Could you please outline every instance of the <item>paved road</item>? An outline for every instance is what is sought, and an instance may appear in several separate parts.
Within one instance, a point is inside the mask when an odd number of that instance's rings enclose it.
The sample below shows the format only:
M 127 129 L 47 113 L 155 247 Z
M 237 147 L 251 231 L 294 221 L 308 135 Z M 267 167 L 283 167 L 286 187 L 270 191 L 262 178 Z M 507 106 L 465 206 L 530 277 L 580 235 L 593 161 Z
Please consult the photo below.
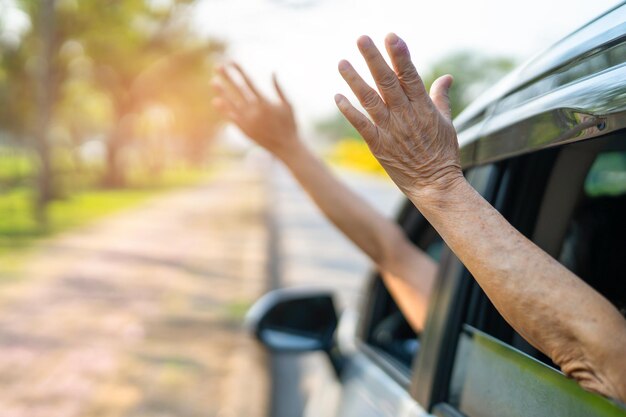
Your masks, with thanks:
M 309 198 L 281 165 L 277 164 L 273 167 L 276 205 L 275 213 L 279 227 L 280 249 L 283 286 L 319 286 L 331 288 L 337 292 L 342 306 L 355 306 L 358 301 L 358 295 L 371 264 L 365 255 L 361 252 L 325 218 Z M 337 176 L 359 195 L 388 217 L 394 216 L 401 202 L 401 194 L 395 185 L 388 180 L 379 177 L 342 170 L 336 170 Z
M 337 289 L 344 305 L 357 303 L 359 290 L 369 266 L 368 261 L 321 216 L 282 167 L 274 166 L 268 185 L 258 169 L 241 164 L 230 166 L 212 183 L 163 195 L 146 204 L 93 225 L 49 240 L 41 245 L 29 261 L 22 281 L 0 285 L 0 417 L 158 417 L 233 416 L 259 417 L 266 414 L 267 383 L 263 369 L 265 358 L 241 329 L 241 317 L 251 302 L 267 289 L 267 285 L 319 285 Z M 275 370 L 281 376 L 273 382 L 281 395 L 293 395 L 293 406 L 302 412 L 302 401 L 319 383 L 311 368 L 325 369 L 326 359 L 318 355 L 301 360 L 280 362 Z M 390 212 L 397 195 L 390 183 L 356 175 L 343 175 L 348 182 L 383 211 Z M 267 207 L 274 207 L 273 228 L 268 228 Z M 302 373 L 309 375 L 299 384 L 292 383 Z M 272 417 L 300 415 L 275 413 Z
M 339 308 L 357 307 L 371 265 L 368 259 L 330 223 L 324 217 L 281 165 L 275 164 L 273 168 L 272 183 L 274 187 L 273 199 L 276 203 L 274 215 L 278 225 L 279 283 L 281 287 L 298 286 L 312 286 L 330 288 L 338 294 Z M 317 391 L 324 378 L 332 377 L 332 371 L 322 353 L 300 356 L 286 355 L 274 356 L 272 363 L 273 392 L 271 417 L 291 417 L 303 415 L 307 399 Z M 337 171 L 338 176 L 354 190 L 388 217 L 393 217 L 402 202 L 402 195 L 390 180 L 344 171 Z
M 257 173 L 235 166 L 209 184 L 172 193 L 94 225 L 56 238 L 44 244 L 30 260 L 22 284 L 0 285 L 0 417 L 130 417 L 261 416 L 265 394 L 262 374 L 253 371 L 261 363 L 240 325 L 242 314 L 248 306 L 266 287 L 266 242 L 264 186 Z

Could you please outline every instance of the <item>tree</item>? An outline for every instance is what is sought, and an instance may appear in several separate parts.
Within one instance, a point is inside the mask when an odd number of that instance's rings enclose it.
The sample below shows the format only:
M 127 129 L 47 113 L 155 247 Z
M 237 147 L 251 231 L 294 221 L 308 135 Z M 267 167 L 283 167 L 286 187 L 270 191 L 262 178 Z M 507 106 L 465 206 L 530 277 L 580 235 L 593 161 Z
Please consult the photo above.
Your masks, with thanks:
M 53 185 L 49 132 L 58 84 L 55 78 L 55 56 L 57 45 L 55 22 L 55 0 L 41 0 L 37 11 L 38 22 L 35 26 L 39 40 L 38 63 L 36 74 L 37 120 L 34 137 L 35 149 L 38 155 L 37 196 L 35 208 L 36 217 L 40 223 L 46 224 L 46 206 L 53 196 L 52 183 Z
M 24 143 L 35 144 L 42 163 L 39 176 L 42 186 L 43 203 L 51 197 L 50 186 L 53 182 L 50 160 L 50 126 L 60 127 L 70 138 L 75 147 L 86 137 L 101 132 L 106 139 L 106 168 L 103 182 L 110 186 L 122 186 L 125 181 L 125 153 L 133 146 L 139 116 L 155 106 L 167 108 L 175 123 L 167 133 L 180 140 L 181 144 L 168 144 L 169 148 L 184 147 L 186 153 L 198 158 L 219 122 L 210 107 L 211 93 L 208 83 L 216 56 L 222 53 L 224 45 L 196 36 L 188 19 L 191 0 L 174 0 L 166 5 L 146 0 L 113 0 L 106 3 L 88 1 L 22 0 L 19 4 L 30 18 L 32 30 L 23 36 L 18 48 L 4 51 L 0 58 L 0 104 L 8 110 L 0 113 L 3 130 Z M 38 103 L 38 112 L 31 103 Z
M 36 155 L 37 171 L 35 210 L 36 217 L 41 223 L 45 223 L 45 207 L 54 194 L 49 132 L 59 85 L 60 71 L 56 57 L 58 42 L 56 26 L 55 0 L 39 0 L 21 1 L 21 5 L 30 18 L 31 31 L 21 39 L 19 45 L 2 45 L 1 63 L 6 81 L 0 89 L 0 102 L 4 111 L 0 118 L 4 131 L 11 135 L 14 140 L 28 141 Z
M 508 57 L 490 57 L 474 51 L 460 51 L 451 54 L 436 62 L 423 76 L 424 83 L 428 91 L 434 80 L 442 75 L 452 74 L 455 80 L 449 92 L 453 119 L 457 115 L 484 91 L 515 67 L 515 61 Z
M 184 17 L 185 6 L 191 2 L 182 0 L 175 1 L 170 7 L 155 9 L 143 0 L 128 0 L 103 8 L 96 2 L 79 2 L 74 15 L 74 26 L 80 27 L 82 32 L 81 41 L 87 54 L 93 62 L 95 84 L 109 95 L 112 105 L 114 124 L 106 137 L 107 167 L 103 182 L 109 186 L 122 186 L 125 181 L 125 166 L 122 155 L 132 142 L 138 117 L 146 107 L 158 105 L 167 107 L 177 123 L 177 132 L 171 132 L 198 146 L 212 132 L 217 122 L 209 103 L 212 92 L 208 88 L 208 78 L 216 55 L 223 51 L 223 45 L 201 39 L 190 29 L 189 23 Z

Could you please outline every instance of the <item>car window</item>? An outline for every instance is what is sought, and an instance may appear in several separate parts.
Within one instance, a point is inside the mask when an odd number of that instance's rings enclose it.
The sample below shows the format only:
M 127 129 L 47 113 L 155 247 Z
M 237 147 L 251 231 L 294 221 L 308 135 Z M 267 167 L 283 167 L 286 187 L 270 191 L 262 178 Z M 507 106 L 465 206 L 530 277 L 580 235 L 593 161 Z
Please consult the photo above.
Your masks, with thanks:
M 386 288 L 380 276 L 376 276 L 375 280 L 371 288 L 369 308 L 369 315 L 364 334 L 364 340 L 366 344 L 403 372 L 408 373 L 412 363 L 420 347 L 419 336 L 411 327 Z M 443 240 L 411 203 L 407 203 L 400 217 L 400 222 L 411 241 L 429 255 L 438 264 L 444 247 Z
M 561 263 L 588 283 L 608 299 L 626 316 L 626 282 L 623 278 L 626 272 L 626 258 L 624 254 L 626 246 L 626 151 L 610 151 L 600 153 L 595 160 L 585 180 L 583 196 L 577 205 L 567 229 L 559 259 Z
M 606 297 L 624 314 L 626 310 L 626 284 L 622 278 L 626 269 L 626 258 L 623 254 L 626 243 L 626 142 L 621 134 L 539 152 L 502 162 L 504 175 L 494 205 L 515 227 Z M 525 341 L 501 316 L 479 286 L 474 281 L 458 339 L 456 354 L 448 388 L 446 406 L 452 406 L 468 417 L 528 415 L 580 416 L 593 415 L 623 415 L 624 408 L 599 396 L 584 391 L 574 382 L 566 378 L 548 358 Z
M 408 374 L 420 348 L 420 336 L 412 329 L 386 288 L 381 278 L 377 276 L 372 286 L 369 298 L 368 318 L 365 322 L 364 340 L 367 344 L 381 354 L 391 363 Z M 411 203 L 407 202 L 398 219 L 409 239 L 439 265 L 443 254 L 446 250 L 445 242 L 436 231 Z M 493 187 L 492 181 L 496 167 L 491 164 L 474 168 L 465 173 L 469 182 L 482 194 Z

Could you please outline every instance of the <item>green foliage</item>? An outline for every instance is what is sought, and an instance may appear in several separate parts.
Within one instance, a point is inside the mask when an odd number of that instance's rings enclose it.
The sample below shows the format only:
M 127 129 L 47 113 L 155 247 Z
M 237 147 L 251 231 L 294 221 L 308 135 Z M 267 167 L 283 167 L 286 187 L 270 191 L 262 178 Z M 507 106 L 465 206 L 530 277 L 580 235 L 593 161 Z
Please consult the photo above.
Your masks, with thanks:
M 516 61 L 507 57 L 490 57 L 474 51 L 459 51 L 443 58 L 434 64 L 431 69 L 422 75 L 425 86 L 429 90 L 433 82 L 439 77 L 446 74 L 452 74 L 455 80 L 450 91 L 451 108 L 453 117 L 457 116 L 462 110 L 482 93 L 493 85 L 502 77 L 513 69 Z
M 165 171 L 158 182 L 144 172 L 137 172 L 132 175 L 133 185 L 123 189 L 111 189 L 86 188 L 67 197 L 51 202 L 48 208 L 49 221 L 45 228 L 32 217 L 33 190 L 27 186 L 23 186 L 0 189 L 0 260 L 5 260 L 14 256 L 23 249 L 29 247 L 40 239 L 68 229 L 84 225 L 95 220 L 141 203 L 161 192 L 177 187 L 193 185 L 210 178 L 211 171 L 181 167 Z M 0 170 L 1 175 L 6 173 Z
M 335 141 L 341 138 L 354 138 L 358 140 L 361 139 L 360 135 L 357 130 L 353 127 L 341 113 L 337 112 L 334 115 L 326 119 L 319 121 L 314 125 L 317 132 Z
M 53 15 L 45 15 L 44 0 L 22 0 L 17 3 L 30 19 L 30 29 L 21 38 L 18 45 L 3 44 L 0 37 L 0 119 L 0 141 L 30 146 L 39 122 L 37 104 L 42 92 L 36 90 L 41 74 L 42 45 L 41 38 L 43 22 L 51 23 L 54 35 L 51 42 L 50 72 L 47 77 L 52 107 L 51 121 L 47 134 L 52 147 L 64 146 L 77 147 L 87 140 L 98 138 L 103 139 L 108 151 L 109 170 L 119 170 L 113 176 L 123 178 L 126 166 L 122 163 L 129 152 L 161 159 L 187 157 L 195 162 L 202 158 L 219 121 L 210 104 L 213 93 L 208 82 L 216 57 L 224 51 L 223 44 L 199 37 L 193 30 L 188 18 L 192 0 L 175 0 L 165 6 L 146 0 L 112 0 L 107 2 L 68 0 L 46 0 L 54 3 Z M 151 124 L 153 137 L 158 132 L 163 140 L 145 140 L 146 129 L 139 131 L 138 124 Z M 167 115 L 167 122 L 150 120 L 153 108 L 161 108 Z M 160 152 L 164 141 L 168 152 Z M 132 163 L 145 163 L 139 157 Z
M 584 188 L 586 195 L 596 198 L 603 196 L 618 196 L 626 193 L 626 152 L 613 151 L 600 154 L 594 162 L 585 181 Z
M 213 93 L 208 83 L 216 58 L 224 51 L 224 44 L 197 36 L 189 22 L 192 0 L 174 0 L 165 3 L 146 0 L 109 0 L 105 2 L 70 0 L 8 0 L 20 8 L 28 23 L 18 37 L 8 43 L 3 35 L 3 19 L 0 15 L 0 172 L 0 200 L 23 211 L 18 215 L 4 217 L 0 234 L 21 235 L 10 231 L 10 222 L 14 219 L 16 230 L 35 232 L 31 205 L 28 196 L 36 200 L 40 220 L 46 219 L 41 207 L 52 196 L 59 200 L 50 206 L 50 230 L 63 223 L 55 212 L 56 204 L 67 204 L 74 196 L 92 192 L 104 177 L 110 185 L 149 183 L 153 185 L 186 182 L 189 178 L 172 179 L 171 168 L 183 160 L 200 167 L 204 161 L 210 141 L 220 122 L 210 104 Z M 104 146 L 105 154 L 102 160 L 94 162 L 92 154 L 86 161 L 81 147 L 87 142 L 100 141 Z M 77 220 L 83 215 L 75 212 Z

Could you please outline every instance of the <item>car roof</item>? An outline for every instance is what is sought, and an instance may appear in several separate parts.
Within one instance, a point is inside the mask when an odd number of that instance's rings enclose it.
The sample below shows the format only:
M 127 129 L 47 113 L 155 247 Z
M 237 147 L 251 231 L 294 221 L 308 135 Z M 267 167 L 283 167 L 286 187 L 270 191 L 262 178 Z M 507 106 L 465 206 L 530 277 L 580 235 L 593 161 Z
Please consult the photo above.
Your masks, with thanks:
M 599 119 L 626 111 L 626 2 L 623 2 L 524 63 L 467 107 L 453 122 L 458 130 L 464 165 L 470 165 L 526 151 L 523 137 L 521 143 L 495 144 L 494 134 L 543 114 L 569 110 L 579 115 L 598 116 L 593 121 L 588 117 L 575 117 L 572 123 L 566 124 L 565 129 L 570 129 L 582 119 L 588 126 L 604 124 L 602 131 L 607 130 L 606 121 Z M 476 150 L 485 138 L 490 144 L 489 155 L 482 154 L 477 160 Z M 626 119 L 610 122 L 611 129 L 626 127 Z M 508 139 L 502 136 L 497 140 L 510 142 L 518 139 L 509 135 Z M 555 145 L 554 137 L 544 145 Z M 571 141 L 571 137 L 560 137 L 561 141 Z M 590 137 L 594 132 L 587 132 L 583 135 L 578 136 Z M 600 76 L 596 81 L 590 79 Z

